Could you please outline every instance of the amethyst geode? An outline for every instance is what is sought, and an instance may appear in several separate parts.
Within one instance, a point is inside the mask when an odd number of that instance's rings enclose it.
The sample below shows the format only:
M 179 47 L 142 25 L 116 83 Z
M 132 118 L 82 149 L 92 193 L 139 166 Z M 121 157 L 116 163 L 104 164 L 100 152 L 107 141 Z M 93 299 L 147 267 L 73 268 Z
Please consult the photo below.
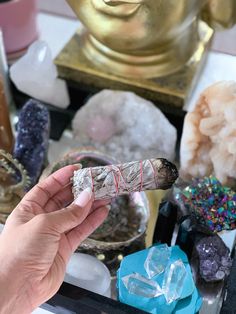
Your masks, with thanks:
M 202 238 L 196 245 L 196 249 L 199 257 L 199 269 L 200 275 L 205 281 L 209 282 L 213 282 L 220 281 L 224 279 L 229 275 L 231 266 L 232 266 L 232 261 L 230 257 L 230 251 L 226 246 L 223 241 L 218 235 L 213 235 L 215 236 L 210 236 Z
M 38 101 L 31 99 L 24 106 L 21 111 L 19 115 L 19 119 L 17 129 L 17 134 L 16 141 L 14 149 L 14 156 L 26 169 L 31 182 L 29 188 L 36 184 L 39 177 L 43 169 L 44 163 L 47 158 L 47 154 L 49 138 L 50 124 L 50 118 L 48 110 L 43 104 Z

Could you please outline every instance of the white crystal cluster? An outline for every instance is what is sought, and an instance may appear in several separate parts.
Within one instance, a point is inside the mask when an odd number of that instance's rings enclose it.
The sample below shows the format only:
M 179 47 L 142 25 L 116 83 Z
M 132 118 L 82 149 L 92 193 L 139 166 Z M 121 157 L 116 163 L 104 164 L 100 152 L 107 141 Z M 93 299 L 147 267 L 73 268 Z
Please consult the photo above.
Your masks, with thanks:
M 157 108 L 150 102 L 130 92 L 125 92 L 108 90 L 104 90 L 90 98 L 86 105 L 78 111 L 73 121 L 73 132 L 75 137 L 84 145 L 91 144 L 101 151 L 115 157 L 118 161 L 125 162 L 135 160 L 148 159 L 154 156 L 166 158 L 172 162 L 175 157 L 175 150 L 177 135 L 176 129 L 170 123 L 158 108 Z
M 70 101 L 66 83 L 65 81 L 58 78 L 57 68 L 53 62 L 53 60 L 50 49 L 46 42 L 40 41 L 35 41 L 29 48 L 26 54 L 10 67 L 10 77 L 14 84 L 16 85 L 17 89 L 30 96 L 36 99 L 40 100 L 44 102 L 61 108 L 65 108 L 69 105 Z
M 236 178 L 236 89 L 236 82 L 231 81 L 227 82 L 219 82 L 209 87 L 201 94 L 194 110 L 186 115 L 183 132 L 180 151 L 181 167 L 181 176 L 185 178 L 208 176 L 213 173 L 222 184 L 231 184 Z
M 171 255 L 171 250 L 168 246 L 164 244 L 151 248 L 145 261 L 144 267 L 147 272 L 148 278 L 138 273 L 134 273 L 126 276 L 122 278 L 123 283 L 130 294 L 134 294 L 142 297 L 149 298 L 155 298 L 164 295 L 167 303 L 169 304 L 179 299 L 182 293 L 187 272 L 182 260 L 177 260 L 172 263 L 168 263 Z M 162 283 L 162 287 L 152 278 L 162 273 L 164 271 L 164 278 Z

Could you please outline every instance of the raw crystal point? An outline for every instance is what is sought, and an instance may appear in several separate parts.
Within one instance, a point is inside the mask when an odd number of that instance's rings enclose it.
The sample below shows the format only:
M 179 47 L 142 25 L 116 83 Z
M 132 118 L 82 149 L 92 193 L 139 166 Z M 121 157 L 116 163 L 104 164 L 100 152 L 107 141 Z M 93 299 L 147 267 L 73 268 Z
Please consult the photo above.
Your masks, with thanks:
M 169 265 L 166 269 L 163 282 L 162 289 L 167 302 L 168 303 L 170 303 L 180 298 L 183 288 L 184 284 L 184 280 L 186 276 L 187 272 L 183 263 L 182 260 L 178 260 L 173 263 Z
M 49 113 L 47 109 L 44 105 L 39 102 L 35 100 L 29 100 L 24 106 L 21 111 L 19 116 L 19 120 L 17 130 L 17 135 L 13 155 L 26 169 L 31 181 L 31 187 L 36 183 L 40 175 L 45 161 L 47 157 L 47 153 L 49 137 L 50 125 L 50 120 Z
M 61 108 L 65 108 L 70 104 L 69 96 L 66 83 L 62 80 L 57 78 L 58 75 L 56 67 L 53 62 L 50 50 L 46 42 L 41 41 L 35 41 L 29 48 L 27 53 L 15 63 L 14 63 L 10 69 L 10 76 L 12 80 L 18 89 L 28 95 L 32 97 L 40 100 L 46 103 L 54 105 Z
M 95 146 L 98 150 L 102 151 L 109 155 L 114 156 L 121 162 L 126 162 L 133 160 L 149 159 L 155 156 L 161 157 L 173 161 L 175 157 L 175 149 L 177 137 L 176 129 L 170 123 L 158 108 L 152 103 L 130 92 L 125 92 L 109 90 L 104 90 L 90 98 L 88 102 L 78 111 L 73 121 L 73 135 L 84 145 L 90 144 Z
M 171 254 L 171 250 L 166 244 L 162 244 L 162 245 L 155 246 L 150 249 L 147 257 L 144 264 L 144 267 L 147 273 L 149 278 L 151 278 L 163 272 L 164 272 L 165 269 L 169 261 Z
M 133 274 L 123 277 L 122 280 L 125 286 L 130 294 L 133 294 L 148 298 L 152 298 L 157 297 L 163 294 L 162 290 L 158 284 L 158 283 L 152 280 L 148 279 L 141 275 L 137 273 L 133 273 Z
M 230 257 L 230 250 L 226 246 L 223 241 L 217 234 L 213 236 L 205 237 L 200 240 L 196 245 L 196 249 L 199 257 L 199 269 L 200 275 L 205 281 L 209 282 L 213 282 L 223 280 L 230 273 L 230 269 L 232 265 L 232 261 Z

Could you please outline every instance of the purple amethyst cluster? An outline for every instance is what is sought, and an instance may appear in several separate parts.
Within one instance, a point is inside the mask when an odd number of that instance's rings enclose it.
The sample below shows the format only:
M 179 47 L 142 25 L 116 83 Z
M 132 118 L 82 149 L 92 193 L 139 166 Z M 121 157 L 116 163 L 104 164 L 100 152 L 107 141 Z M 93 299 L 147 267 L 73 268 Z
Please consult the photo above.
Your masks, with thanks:
M 203 238 L 197 243 L 196 248 L 199 258 L 199 267 L 200 275 L 205 281 L 210 282 L 214 282 L 222 280 L 229 275 L 231 266 L 232 266 L 232 261 L 230 257 L 230 251 L 226 246 L 223 241 L 217 234 L 213 236 L 209 236 Z
M 50 118 L 48 110 L 45 106 L 38 101 L 30 99 L 24 106 L 21 111 L 19 116 L 19 120 L 17 128 L 17 134 L 16 141 L 14 149 L 14 156 L 24 167 L 26 169 L 31 182 L 29 188 L 35 185 L 42 171 L 45 162 L 47 158 L 47 154 L 49 138 L 50 124 Z

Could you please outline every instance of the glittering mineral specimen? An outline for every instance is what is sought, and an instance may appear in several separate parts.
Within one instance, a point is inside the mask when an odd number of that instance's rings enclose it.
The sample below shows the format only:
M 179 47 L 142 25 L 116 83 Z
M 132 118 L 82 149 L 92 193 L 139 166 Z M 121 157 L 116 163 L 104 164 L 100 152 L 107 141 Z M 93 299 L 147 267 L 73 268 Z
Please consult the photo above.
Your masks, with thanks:
M 236 192 L 226 186 L 222 185 L 218 179 L 213 176 L 206 177 L 192 180 L 191 184 L 177 194 L 176 197 L 177 201 L 183 204 L 187 208 L 189 209 L 192 214 L 198 221 L 198 223 L 205 225 L 213 232 L 219 232 L 223 230 L 231 230 L 236 228 Z
M 200 275 L 205 281 L 209 282 L 213 282 L 223 280 L 230 273 L 230 269 L 232 265 L 232 261 L 229 255 L 229 250 L 226 246 L 222 240 L 218 235 L 213 235 L 215 236 L 210 236 L 202 238 L 196 245 L 196 249 L 199 257 L 199 269 Z
M 14 149 L 14 157 L 24 166 L 27 171 L 31 181 L 30 188 L 36 183 L 40 175 L 45 161 L 47 157 L 47 153 L 49 137 L 50 124 L 50 120 L 49 113 L 47 109 L 44 105 L 37 101 L 31 99 L 25 104 L 20 113 L 19 118 L 16 141 Z

